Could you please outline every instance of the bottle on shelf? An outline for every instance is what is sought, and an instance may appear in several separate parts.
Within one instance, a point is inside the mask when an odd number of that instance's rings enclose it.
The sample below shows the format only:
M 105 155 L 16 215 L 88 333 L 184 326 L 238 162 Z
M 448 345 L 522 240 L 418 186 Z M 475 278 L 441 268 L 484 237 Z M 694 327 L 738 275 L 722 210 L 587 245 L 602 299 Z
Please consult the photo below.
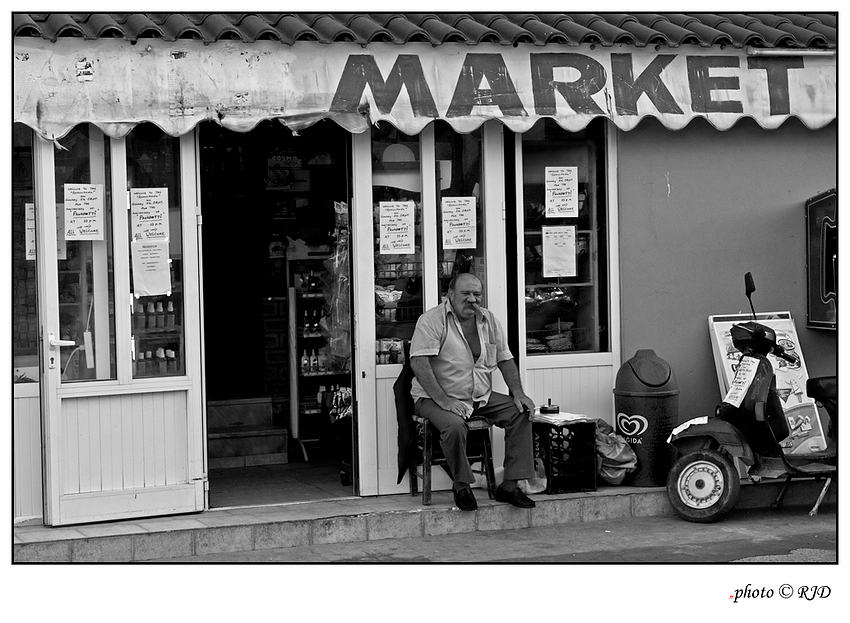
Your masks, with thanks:
M 152 351 L 148 350 L 145 354 L 145 375 L 151 375 L 155 373 L 154 366 L 153 355 Z
M 314 309 L 313 313 L 311 325 L 311 332 L 318 332 L 319 328 L 320 316 L 318 311 Z
M 173 301 L 168 300 L 165 317 L 165 327 L 171 329 L 175 328 L 175 314 L 174 310 Z
M 154 304 L 153 302 L 148 302 L 146 310 L 146 316 L 147 314 L 146 323 L 146 327 L 150 329 L 156 327 L 156 314 Z
M 315 348 L 313 349 L 310 357 L 309 366 L 311 372 L 318 372 L 318 359 Z
M 146 324 L 145 309 L 143 303 L 137 301 L 134 308 L 134 318 L 133 318 L 135 330 L 143 330 L 146 328 Z
M 177 363 L 175 354 L 174 350 L 168 349 L 165 351 L 166 363 L 166 374 L 177 374 Z
M 156 317 L 155 323 L 157 328 L 165 328 L 165 313 L 162 301 L 156 302 L 156 307 L 155 311 Z
M 325 349 L 320 349 L 318 355 L 318 371 L 323 372 L 327 371 L 328 367 L 327 366 L 327 357 Z
M 165 375 L 167 372 L 167 365 L 165 353 L 164 348 L 158 348 L 156 351 L 156 363 L 155 368 L 156 374 L 161 375 Z
M 304 373 L 309 372 L 310 366 L 310 359 L 307 353 L 306 348 L 303 352 L 300 363 L 301 372 Z
M 145 357 L 145 353 L 140 351 L 137 355 L 135 370 L 135 376 L 137 377 L 142 376 L 146 374 L 146 366 Z

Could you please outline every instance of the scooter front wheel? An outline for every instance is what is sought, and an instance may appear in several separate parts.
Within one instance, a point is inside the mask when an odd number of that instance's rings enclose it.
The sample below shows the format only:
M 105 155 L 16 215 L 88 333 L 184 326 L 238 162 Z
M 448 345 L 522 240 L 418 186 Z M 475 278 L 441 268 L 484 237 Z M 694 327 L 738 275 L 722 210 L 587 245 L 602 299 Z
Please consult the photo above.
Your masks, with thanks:
M 708 523 L 718 520 L 735 506 L 740 496 L 740 480 L 732 460 L 725 454 L 716 450 L 700 450 L 684 455 L 675 462 L 668 475 L 666 487 L 669 500 L 676 514 L 688 521 L 700 523 Z

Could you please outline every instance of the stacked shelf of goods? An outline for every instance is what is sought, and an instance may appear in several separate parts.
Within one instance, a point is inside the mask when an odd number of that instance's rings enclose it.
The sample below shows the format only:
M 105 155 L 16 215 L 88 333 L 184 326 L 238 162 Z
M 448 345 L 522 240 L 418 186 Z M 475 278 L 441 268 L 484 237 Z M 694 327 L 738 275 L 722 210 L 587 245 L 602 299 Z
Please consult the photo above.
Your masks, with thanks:
M 567 328 L 568 323 L 564 323 L 565 327 L 560 329 L 555 328 L 535 331 L 528 331 L 526 337 L 526 353 L 535 354 L 560 352 L 580 350 L 589 342 L 589 331 L 585 328 Z

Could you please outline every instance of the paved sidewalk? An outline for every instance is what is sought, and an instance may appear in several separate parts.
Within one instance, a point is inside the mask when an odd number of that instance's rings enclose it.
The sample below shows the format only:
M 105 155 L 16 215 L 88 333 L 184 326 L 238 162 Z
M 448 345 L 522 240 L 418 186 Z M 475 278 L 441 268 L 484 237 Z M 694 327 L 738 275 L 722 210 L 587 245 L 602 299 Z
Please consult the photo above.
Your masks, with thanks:
M 735 510 L 715 524 L 692 524 L 673 516 L 634 517 L 528 528 L 524 530 L 494 531 L 307 546 L 174 558 L 151 562 L 254 563 L 284 562 L 289 563 L 496 563 L 710 563 L 774 561 L 835 562 L 837 553 L 837 515 L 834 508 L 825 510 L 816 517 L 810 517 L 803 508 Z
M 227 553 L 329 544 L 541 527 L 603 520 L 673 515 L 663 487 L 601 487 L 597 492 L 531 496 L 538 503 L 535 509 L 521 509 L 489 500 L 483 491 L 475 490 L 480 508 L 474 512 L 463 512 L 454 507 L 451 492 L 434 492 L 432 506 L 421 506 L 421 498 L 404 495 L 340 499 L 317 502 L 214 510 L 188 515 L 128 520 L 64 527 L 49 527 L 41 525 L 19 525 L 14 528 L 13 557 L 14 562 L 112 562 L 161 560 Z M 738 509 L 767 508 L 779 491 L 779 482 L 764 482 L 758 485 L 744 485 Z M 813 481 L 798 481 L 791 486 L 785 497 L 784 506 L 813 505 L 821 486 Z M 834 486 L 825 503 L 834 505 L 836 497 Z

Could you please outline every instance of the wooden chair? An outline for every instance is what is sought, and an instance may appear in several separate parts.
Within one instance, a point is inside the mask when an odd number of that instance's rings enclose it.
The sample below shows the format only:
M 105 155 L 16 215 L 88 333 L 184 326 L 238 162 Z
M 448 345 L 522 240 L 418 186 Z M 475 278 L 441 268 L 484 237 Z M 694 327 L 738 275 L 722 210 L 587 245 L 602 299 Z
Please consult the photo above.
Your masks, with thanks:
M 422 479 L 422 505 L 431 505 L 431 470 L 433 466 L 442 466 L 447 473 L 452 476 L 439 445 L 439 432 L 427 419 L 413 415 L 421 448 L 421 461 L 409 469 L 410 492 L 412 496 L 418 495 L 418 480 Z M 467 457 L 473 468 L 473 472 L 485 476 L 489 498 L 494 500 L 496 487 L 489 428 L 493 425 L 485 419 L 472 417 L 466 421 L 469 432 L 467 439 Z M 479 470 L 473 466 L 477 463 L 482 464 Z

